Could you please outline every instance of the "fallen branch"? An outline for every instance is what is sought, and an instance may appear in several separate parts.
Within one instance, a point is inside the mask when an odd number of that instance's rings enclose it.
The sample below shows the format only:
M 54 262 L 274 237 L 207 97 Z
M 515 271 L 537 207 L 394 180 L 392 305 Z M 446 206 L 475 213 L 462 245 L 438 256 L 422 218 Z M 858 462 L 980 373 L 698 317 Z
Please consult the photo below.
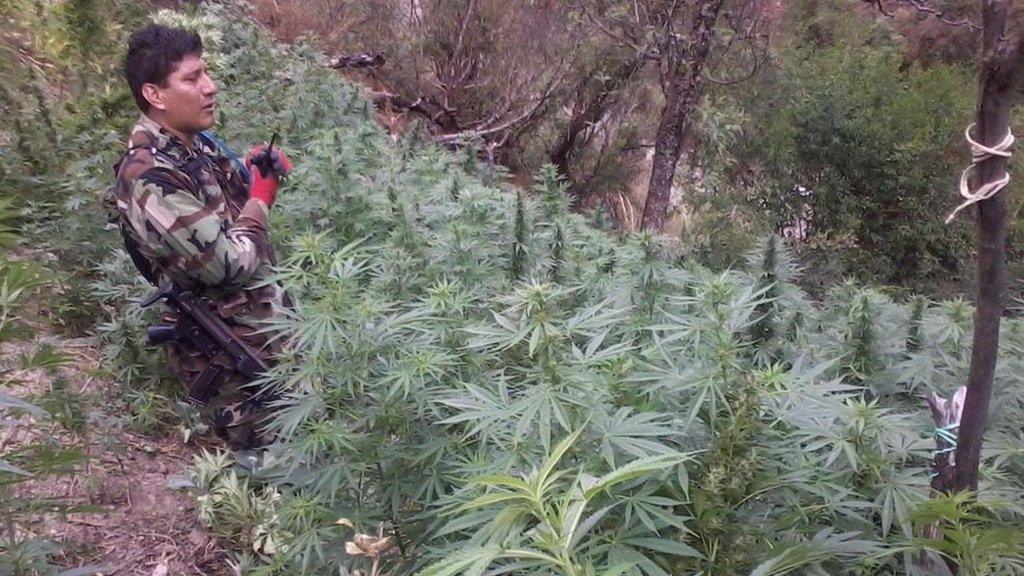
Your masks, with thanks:
M 385 64 L 385 59 L 382 54 L 358 53 L 360 54 L 345 55 L 333 57 L 328 62 L 328 67 L 334 69 L 350 68 L 357 69 L 373 69 L 381 67 Z
M 443 131 L 453 131 L 460 130 L 461 126 L 455 116 L 456 109 L 439 103 L 432 99 L 421 96 L 411 100 L 400 95 L 385 91 L 371 92 L 371 98 L 374 104 L 379 107 L 388 107 L 412 111 L 424 116 L 436 125 Z
M 928 5 L 924 0 L 895 0 L 895 4 L 906 6 L 915 10 L 919 13 L 933 17 L 943 23 L 955 27 L 965 27 L 974 31 L 981 31 L 981 26 L 965 18 L 954 20 L 946 16 L 946 12 Z M 894 12 L 886 8 L 882 0 L 863 0 L 867 3 L 875 5 L 881 14 L 888 17 L 894 17 Z

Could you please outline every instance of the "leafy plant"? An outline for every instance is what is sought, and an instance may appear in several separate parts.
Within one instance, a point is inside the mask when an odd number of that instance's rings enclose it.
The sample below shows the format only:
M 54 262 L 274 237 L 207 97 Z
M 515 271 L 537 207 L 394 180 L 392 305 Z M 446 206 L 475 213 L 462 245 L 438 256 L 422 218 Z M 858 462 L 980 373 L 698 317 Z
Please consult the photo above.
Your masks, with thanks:
M 60 547 L 37 529 L 39 511 L 75 511 L 74 507 L 59 497 L 41 497 L 24 494 L 16 489 L 18 485 L 33 479 L 71 474 L 84 457 L 79 449 L 62 447 L 51 439 L 16 445 L 0 456 L 0 572 L 12 574 L 67 574 L 52 559 Z M 8 346 L 0 350 L 0 393 L 0 419 L 6 423 L 21 419 L 20 426 L 46 426 L 51 418 L 69 430 L 80 430 L 83 425 L 83 416 L 75 394 L 68 391 L 67 382 L 58 375 L 59 368 L 68 361 L 65 356 L 43 343 L 31 353 L 23 353 L 16 361 Z M 29 338 L 34 333 L 24 317 L 26 302 L 46 284 L 46 277 L 40 267 L 9 260 L 6 253 L 0 255 L 0 344 L 8 344 L 17 339 Z M 26 374 L 35 371 L 45 372 L 53 379 L 51 387 L 39 400 L 40 407 L 5 391 L 19 384 Z
M 296 303 L 287 316 L 270 325 L 286 347 L 272 375 L 285 392 L 268 426 L 278 439 L 249 472 L 230 466 L 225 456 L 206 455 L 195 467 L 204 520 L 245 551 L 241 561 L 257 574 L 345 573 L 359 569 L 391 574 L 542 574 L 658 576 L 669 574 L 914 574 L 915 510 L 928 503 L 932 424 L 918 394 L 933 390 L 946 394 L 963 379 L 971 308 L 963 301 L 903 303 L 886 291 L 844 282 L 816 302 L 797 285 L 799 266 L 787 243 L 776 237 L 757 242 L 745 269 L 711 270 L 654 236 L 611 238 L 568 210 L 562 185 L 549 167 L 540 171 L 530 192 L 506 190 L 465 150 L 457 156 L 412 136 L 395 144 L 373 124 L 368 103 L 350 86 L 318 65 L 308 47 L 276 47 L 251 24 L 210 5 L 195 15 L 160 16 L 200 27 L 213 38 L 210 60 L 222 83 L 226 139 L 263 140 L 267 122 L 278 127 L 296 167 L 272 216 L 282 255 L 275 276 Z M 1024 323 L 1009 318 L 992 421 L 993 452 L 985 455 L 986 489 L 1020 503 L 1022 459 L 1018 449 Z M 101 328 L 110 362 L 127 382 L 155 379 L 153 352 L 139 345 L 143 317 L 131 306 Z M 970 517 L 970 543 L 952 531 L 930 547 L 984 567 L 996 545 L 969 560 L 986 533 L 1020 523 L 1017 515 Z M 127 301 L 141 293 L 122 254 L 105 263 L 95 293 L 104 304 Z M 375 558 L 352 550 L 361 529 L 388 544 Z

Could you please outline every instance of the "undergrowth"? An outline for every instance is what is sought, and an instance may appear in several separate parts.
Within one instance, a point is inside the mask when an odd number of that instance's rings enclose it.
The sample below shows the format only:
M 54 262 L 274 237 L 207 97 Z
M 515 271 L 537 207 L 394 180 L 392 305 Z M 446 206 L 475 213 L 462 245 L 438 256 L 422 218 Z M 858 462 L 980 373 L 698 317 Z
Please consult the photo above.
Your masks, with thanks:
M 227 468 L 200 462 L 213 524 L 248 545 L 246 563 L 256 575 L 374 570 L 389 574 L 910 574 L 943 569 L 942 553 L 973 574 L 1018 573 L 1023 550 L 1012 532 L 1020 523 L 1019 451 L 999 451 L 1015 442 L 1021 381 L 1019 320 L 1008 322 L 979 499 L 973 505 L 928 494 L 932 425 L 920 395 L 933 391 L 948 395 L 966 377 L 970 308 L 965 302 L 900 302 L 881 289 L 839 284 L 823 302 L 814 302 L 795 285 L 800 269 L 784 243 L 772 237 L 757 244 L 744 270 L 713 271 L 689 261 L 653 237 L 611 238 L 568 210 L 563 187 L 550 167 L 540 172 L 532 189 L 511 194 L 480 175 L 474 163 L 410 136 L 393 145 L 374 127 L 366 102 L 347 85 L 315 64 L 316 55 L 300 46 L 292 52 L 272 46 L 247 24 L 220 20 L 222 74 L 238 80 L 225 88 L 235 113 L 223 129 L 244 138 L 259 135 L 247 112 L 280 130 L 297 167 L 274 219 L 282 257 L 277 278 L 296 300 L 294 315 L 274 327 L 290 345 L 274 374 L 287 393 L 271 426 L 279 437 L 257 473 L 242 482 Z M 943 540 L 920 539 L 921 529 L 945 505 L 954 519 Z M 370 536 L 391 538 L 378 557 L 355 545 Z M 246 55 L 269 53 L 288 63 L 275 71 Z M 265 85 L 281 86 L 260 100 L 254 91 Z
M 206 41 L 211 72 L 221 84 L 221 135 L 239 148 L 278 132 L 296 167 L 271 218 L 280 264 L 276 277 L 295 299 L 294 313 L 274 326 L 288 345 L 273 374 L 285 393 L 271 425 L 278 439 L 252 471 L 239 470 L 224 455 L 204 455 L 193 468 L 203 521 L 237 546 L 240 571 L 255 574 L 347 574 L 357 569 L 384 574 L 561 574 L 565 575 L 898 574 L 942 573 L 944 555 L 971 575 L 1024 573 L 1024 544 L 1021 540 L 1021 388 L 1024 375 L 1024 321 L 1006 321 L 978 498 L 932 497 L 928 487 L 933 425 L 921 397 L 932 390 L 948 396 L 967 376 L 971 307 L 965 302 L 901 301 L 883 289 L 843 283 L 815 302 L 796 285 L 800 267 L 781 239 L 757 241 L 744 269 L 710 270 L 652 236 L 611 237 L 568 209 L 565 190 L 550 166 L 541 171 L 532 188 L 513 193 L 469 152 L 450 153 L 412 134 L 395 144 L 375 125 L 370 104 L 356 90 L 319 64 L 322 56 L 302 44 L 289 48 L 273 45 L 257 28 L 220 6 L 207 6 L 195 15 L 161 14 L 159 20 L 197 26 Z M 146 320 L 133 303 L 144 291 L 123 253 L 103 258 L 93 295 L 111 317 L 101 328 L 109 364 L 125 382 L 159 381 L 159 358 L 139 344 Z M 939 539 L 923 539 L 921 527 L 946 517 Z M 358 544 L 374 539 L 382 545 L 369 552 Z

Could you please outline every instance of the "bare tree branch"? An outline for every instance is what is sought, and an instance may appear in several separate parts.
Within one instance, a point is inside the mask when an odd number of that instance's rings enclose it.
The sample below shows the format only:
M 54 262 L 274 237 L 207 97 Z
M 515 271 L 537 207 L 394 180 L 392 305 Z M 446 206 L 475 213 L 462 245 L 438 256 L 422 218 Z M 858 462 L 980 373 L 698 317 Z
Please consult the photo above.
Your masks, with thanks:
M 451 142 L 476 138 L 499 132 L 527 119 L 534 114 L 546 98 L 542 98 L 537 100 L 534 104 L 520 115 L 498 125 L 487 129 L 462 131 L 457 133 L 441 135 L 434 138 L 436 142 Z
M 945 11 L 931 6 L 923 0 L 893 0 L 895 4 L 908 7 L 918 12 L 935 18 L 941 22 L 950 26 L 957 27 L 964 27 L 974 31 L 981 31 L 981 27 L 975 23 L 966 18 L 955 20 L 947 16 Z M 875 5 L 879 12 L 885 16 L 890 17 L 894 17 L 894 12 L 887 9 L 883 3 L 885 0 L 863 0 L 866 2 Z
M 584 2 L 574 2 L 573 6 L 582 11 L 587 18 L 603 33 L 616 41 L 629 47 L 646 58 L 653 60 L 658 60 L 658 55 L 651 52 L 645 47 L 639 45 L 634 40 L 623 34 L 618 34 L 612 30 L 600 19 L 591 14 Z
M 409 110 L 417 113 L 427 118 L 442 129 L 449 130 L 459 130 L 460 126 L 457 119 L 454 115 L 455 109 L 448 108 L 428 97 L 420 96 L 413 101 L 387 91 L 377 91 L 371 93 L 371 100 L 379 107 L 390 107 Z
M 476 0 L 469 0 L 469 2 L 466 13 L 461 22 L 458 36 L 456 46 L 452 53 L 452 60 L 460 56 L 463 47 L 465 34 L 476 5 Z
M 551 76 L 547 86 L 541 95 L 534 99 L 533 103 L 522 113 L 500 124 L 488 128 L 465 130 L 455 133 L 436 136 L 434 140 L 441 143 L 448 143 L 460 140 L 478 138 L 506 130 L 518 124 L 528 122 L 551 96 L 560 82 L 563 70 L 568 60 L 564 57 L 555 71 Z M 501 142 L 507 141 L 507 136 Z

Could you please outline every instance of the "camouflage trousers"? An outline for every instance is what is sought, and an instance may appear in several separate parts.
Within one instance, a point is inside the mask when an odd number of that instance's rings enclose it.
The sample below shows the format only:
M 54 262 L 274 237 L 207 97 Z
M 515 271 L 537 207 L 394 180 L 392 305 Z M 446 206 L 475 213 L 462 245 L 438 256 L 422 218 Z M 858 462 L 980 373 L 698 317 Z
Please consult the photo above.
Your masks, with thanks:
M 232 369 L 226 358 L 209 359 L 189 342 L 176 342 L 167 348 L 168 367 L 191 392 L 202 372 L 215 363 L 223 369 L 214 384 L 216 392 L 205 406 L 201 407 L 202 413 L 215 432 L 236 450 L 266 445 L 271 439 L 262 429 L 270 413 L 269 409 L 260 407 L 254 402 L 247 402 L 255 391 L 243 376 Z M 281 313 L 279 303 L 286 300 L 277 285 L 269 285 L 258 289 L 238 291 L 210 301 L 211 307 L 228 325 L 231 331 L 261 357 L 271 366 L 283 347 L 268 334 L 260 330 L 261 322 L 275 317 Z M 163 316 L 164 322 L 173 324 L 176 319 L 174 311 L 166 310 Z
M 259 447 L 268 444 L 271 438 L 261 429 L 270 413 L 269 409 L 259 407 L 252 402 L 248 402 L 253 392 L 244 377 L 231 369 L 227 364 L 206 358 L 198 351 L 187 345 L 175 344 L 167 348 L 168 367 L 186 388 L 186 392 L 190 391 L 204 370 L 213 363 L 221 364 L 223 370 L 213 384 L 216 389 L 215 394 L 206 405 L 199 407 L 204 419 L 217 435 L 230 445 L 232 449 L 241 450 Z

